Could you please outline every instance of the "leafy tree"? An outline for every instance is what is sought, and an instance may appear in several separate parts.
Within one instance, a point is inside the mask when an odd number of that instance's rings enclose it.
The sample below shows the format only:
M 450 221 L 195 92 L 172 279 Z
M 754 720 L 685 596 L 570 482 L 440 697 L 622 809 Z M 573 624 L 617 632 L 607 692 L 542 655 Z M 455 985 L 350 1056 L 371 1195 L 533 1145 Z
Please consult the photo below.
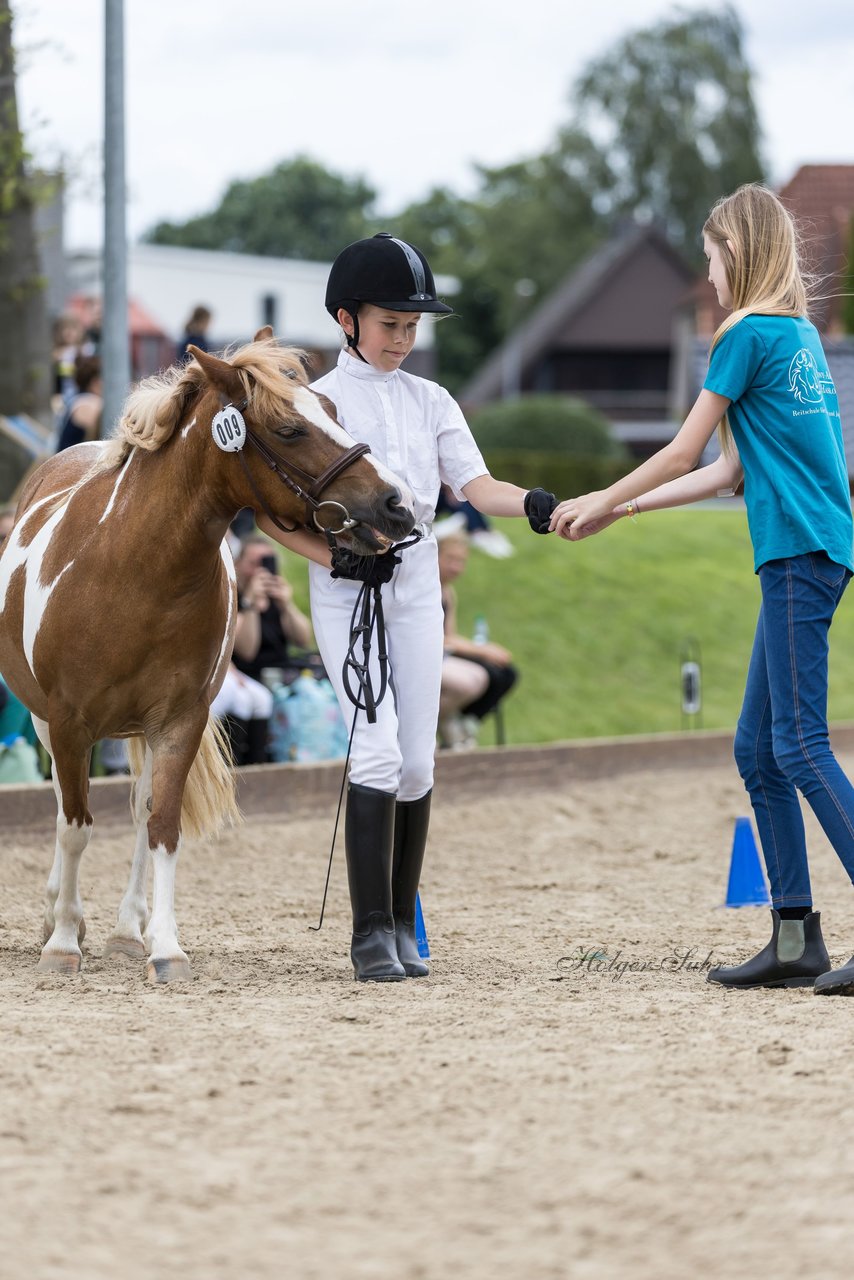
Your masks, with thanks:
M 30 172 L 18 121 L 11 11 L 8 0 L 0 0 L 0 334 L 0 413 L 9 414 L 24 412 L 46 419 L 49 407 L 49 339 L 46 304 L 34 224 L 34 178 Z
M 278 165 L 270 172 L 254 179 L 231 182 L 216 210 L 181 223 L 161 222 L 146 235 L 149 242 L 319 261 L 330 260 L 346 244 L 370 233 L 369 225 L 377 193 L 360 177 L 349 179 L 333 173 L 304 155 Z
M 434 190 L 425 201 L 409 206 L 395 223 L 399 234 L 424 250 L 435 270 L 457 276 L 460 288 L 453 301 L 457 315 L 439 325 L 437 333 L 442 381 L 453 391 L 458 388 L 497 344 L 601 239 L 604 228 L 589 192 L 605 177 L 601 159 L 586 137 L 567 131 L 557 148 L 542 155 L 499 168 L 479 167 L 480 187 L 476 197 L 463 201 L 444 189 Z
M 676 17 L 632 33 L 615 43 L 603 57 L 593 60 L 575 84 L 571 98 L 578 126 L 595 139 L 611 170 L 611 181 L 597 192 L 599 207 L 613 215 L 645 215 L 660 218 L 677 244 L 695 242 L 707 212 L 716 199 L 744 182 L 762 180 L 758 119 L 751 87 L 751 72 L 742 47 L 742 27 L 734 8 L 728 7 L 677 13 Z
M 572 117 L 543 153 L 498 168 L 478 167 L 478 191 L 466 199 L 441 186 L 382 224 L 425 251 L 435 271 L 456 276 L 460 288 L 453 301 L 457 315 L 437 325 L 440 377 L 450 390 L 457 390 L 515 325 L 597 247 L 614 223 L 627 216 L 660 218 L 677 244 L 696 243 L 700 227 L 713 200 L 745 181 L 760 179 L 759 131 L 739 19 L 731 7 L 682 13 L 621 39 L 586 68 L 571 92 Z M 346 180 L 302 156 L 253 181 L 232 182 L 216 211 L 181 224 L 163 223 L 148 236 L 153 241 L 329 261 L 345 243 L 381 229 L 374 212 L 375 193 L 361 178 Z

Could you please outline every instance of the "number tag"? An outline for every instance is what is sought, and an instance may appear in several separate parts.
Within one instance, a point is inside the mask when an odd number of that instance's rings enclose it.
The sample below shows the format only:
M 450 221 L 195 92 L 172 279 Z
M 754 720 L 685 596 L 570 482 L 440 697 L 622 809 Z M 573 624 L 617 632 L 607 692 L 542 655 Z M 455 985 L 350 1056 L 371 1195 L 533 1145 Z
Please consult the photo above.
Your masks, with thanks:
M 215 442 L 220 449 L 226 452 L 239 452 L 243 447 L 246 440 L 246 425 L 243 417 L 239 410 L 232 405 L 228 405 L 213 417 L 211 425 L 212 435 Z

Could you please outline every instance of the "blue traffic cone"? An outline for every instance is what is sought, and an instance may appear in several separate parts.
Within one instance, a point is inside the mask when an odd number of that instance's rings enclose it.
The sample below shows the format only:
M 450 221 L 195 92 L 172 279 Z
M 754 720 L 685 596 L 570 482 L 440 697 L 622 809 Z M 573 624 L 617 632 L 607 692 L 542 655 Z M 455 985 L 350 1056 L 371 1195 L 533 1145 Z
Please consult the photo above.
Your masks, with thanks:
M 419 956 L 423 959 L 429 958 L 430 954 L 429 946 L 424 921 L 419 893 L 416 894 L 416 911 L 415 928 L 417 948 Z
M 751 819 L 742 817 L 736 819 L 725 907 L 735 907 L 769 905 L 771 901 L 766 880 L 753 834 Z

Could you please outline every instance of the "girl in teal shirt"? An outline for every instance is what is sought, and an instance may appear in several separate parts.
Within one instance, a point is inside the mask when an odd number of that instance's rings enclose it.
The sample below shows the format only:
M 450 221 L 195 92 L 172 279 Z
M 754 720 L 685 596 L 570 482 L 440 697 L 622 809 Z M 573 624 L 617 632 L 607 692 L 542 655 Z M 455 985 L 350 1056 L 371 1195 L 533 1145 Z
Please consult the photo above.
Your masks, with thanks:
M 708 374 L 699 397 L 674 440 L 610 489 L 561 502 L 552 513 L 551 528 L 573 541 L 598 532 L 623 516 L 681 505 L 732 490 L 742 481 L 762 600 L 735 742 L 735 757 L 752 802 L 772 892 L 772 938 L 758 954 L 741 965 L 710 970 L 709 981 L 728 987 L 811 986 L 819 994 L 854 994 L 854 958 L 837 970 L 831 968 L 812 898 L 799 790 L 810 804 L 850 877 L 854 882 L 854 789 L 831 752 L 826 717 L 829 626 L 852 573 L 852 513 L 837 397 L 818 334 L 807 318 L 807 293 L 799 264 L 796 231 L 791 217 L 774 193 L 752 183 L 716 203 L 703 229 L 710 281 L 722 306 L 730 312 L 713 337 Z M 711 465 L 695 470 L 711 434 L 720 425 L 722 455 Z

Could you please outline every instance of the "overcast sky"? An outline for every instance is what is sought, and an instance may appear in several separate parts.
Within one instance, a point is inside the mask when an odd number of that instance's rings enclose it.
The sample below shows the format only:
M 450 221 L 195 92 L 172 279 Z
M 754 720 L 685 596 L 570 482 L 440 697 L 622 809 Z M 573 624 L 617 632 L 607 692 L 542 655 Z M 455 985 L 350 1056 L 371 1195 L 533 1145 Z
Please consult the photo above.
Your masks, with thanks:
M 568 117 L 567 90 L 585 64 L 623 34 L 675 12 L 664 0 L 512 0 L 431 0 L 396 4 L 383 0 L 317 0 L 297 5 L 268 0 L 125 0 L 128 228 L 133 239 L 160 219 L 180 220 L 213 207 L 231 179 L 253 177 L 300 153 L 346 176 L 363 175 L 379 193 L 379 211 L 388 214 L 442 184 L 461 194 L 474 189 L 473 163 L 500 165 L 544 149 Z M 771 178 L 781 184 L 803 162 L 854 162 L 854 4 L 849 0 L 736 0 L 744 26 Z M 63 160 L 70 177 L 66 239 L 71 247 L 94 246 L 101 241 L 100 144 L 103 122 L 103 0 L 12 0 L 19 65 L 18 98 L 28 146 L 43 165 Z M 687 0 L 685 11 L 704 7 Z

